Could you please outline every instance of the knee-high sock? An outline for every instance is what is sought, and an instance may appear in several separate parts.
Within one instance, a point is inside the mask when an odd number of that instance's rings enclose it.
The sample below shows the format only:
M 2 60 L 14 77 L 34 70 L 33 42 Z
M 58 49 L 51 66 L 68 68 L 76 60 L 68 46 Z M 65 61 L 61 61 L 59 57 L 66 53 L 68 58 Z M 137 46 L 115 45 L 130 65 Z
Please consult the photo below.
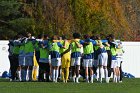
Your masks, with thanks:
M 18 73 L 18 77 L 21 82 L 21 70 L 19 70 Z
M 119 83 L 120 80 L 120 76 L 117 76 L 117 80 Z
M 56 73 L 55 77 L 56 81 L 57 81 L 59 74 L 59 70 L 55 70 L 55 75 Z
M 54 82 L 55 80 L 55 69 L 53 69 L 52 74 L 52 78 Z
M 104 72 L 103 67 L 100 67 L 99 70 L 99 76 L 101 83 L 102 81 L 102 80 Z
M 109 78 L 108 77 L 108 71 L 106 67 L 104 70 L 105 79 Z
M 21 71 L 21 77 L 22 81 L 26 81 L 27 70 L 23 69 Z
M 29 81 L 33 80 L 32 79 L 32 70 L 30 70 L 28 71 L 29 75 L 28 73 L 29 77 Z
M 116 82 L 117 77 L 115 73 L 113 76 L 113 82 Z
M 94 75 L 93 74 L 89 77 L 91 77 L 91 80 L 89 81 L 93 82 L 93 79 Z
M 86 78 L 86 81 L 89 81 L 89 76 L 87 74 Z
M 96 71 L 97 75 L 96 78 L 98 82 L 99 76 L 99 66 Z

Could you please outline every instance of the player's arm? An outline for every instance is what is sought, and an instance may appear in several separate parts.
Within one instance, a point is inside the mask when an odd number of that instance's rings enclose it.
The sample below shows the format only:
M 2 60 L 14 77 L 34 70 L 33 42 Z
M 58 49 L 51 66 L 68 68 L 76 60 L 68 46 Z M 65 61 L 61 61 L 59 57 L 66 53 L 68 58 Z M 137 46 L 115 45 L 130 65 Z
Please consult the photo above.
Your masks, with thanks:
M 57 45 L 61 48 L 67 48 L 60 43 L 60 42 L 57 42 Z
M 76 41 L 75 42 L 77 47 L 80 48 L 81 48 L 83 43 L 85 42 L 81 40 L 80 39 L 80 43 Z
M 70 52 L 71 48 L 71 44 L 70 44 L 68 49 L 66 49 L 62 54 L 61 52 L 61 56 L 62 56 L 67 53 Z

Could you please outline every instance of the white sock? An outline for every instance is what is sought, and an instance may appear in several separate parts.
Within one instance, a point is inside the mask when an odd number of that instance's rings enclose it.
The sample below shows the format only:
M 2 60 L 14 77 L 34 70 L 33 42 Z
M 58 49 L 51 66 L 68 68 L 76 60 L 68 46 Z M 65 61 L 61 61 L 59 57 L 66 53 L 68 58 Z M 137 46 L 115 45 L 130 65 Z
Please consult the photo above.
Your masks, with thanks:
M 104 72 L 103 68 L 102 66 L 99 70 L 99 74 L 100 82 L 102 82 L 102 80 Z
M 54 82 L 55 80 L 55 70 L 53 69 L 52 74 L 52 78 Z
M 44 79 L 46 79 L 46 73 L 44 73 Z
M 55 70 L 55 75 L 56 73 L 55 77 L 56 83 L 58 78 L 59 73 L 58 70 Z
M 91 75 L 91 83 L 93 83 L 93 79 L 94 75 Z
M 116 75 L 114 75 L 113 78 L 113 82 L 116 82 Z
M 73 82 L 75 82 L 75 80 L 76 76 L 74 74 L 73 78 Z
M 108 82 L 108 72 L 107 68 L 104 69 L 105 77 L 106 82 Z
M 89 80 L 89 77 L 87 75 L 86 77 L 86 82 L 90 81 Z
M 76 83 L 79 83 L 79 77 L 76 77 Z
M 119 83 L 120 80 L 120 76 L 117 76 L 117 80 Z
M 18 76 L 20 82 L 21 80 L 21 71 L 22 70 L 18 71 Z
M 96 76 L 97 82 L 99 78 L 99 66 L 96 71 L 97 75 Z

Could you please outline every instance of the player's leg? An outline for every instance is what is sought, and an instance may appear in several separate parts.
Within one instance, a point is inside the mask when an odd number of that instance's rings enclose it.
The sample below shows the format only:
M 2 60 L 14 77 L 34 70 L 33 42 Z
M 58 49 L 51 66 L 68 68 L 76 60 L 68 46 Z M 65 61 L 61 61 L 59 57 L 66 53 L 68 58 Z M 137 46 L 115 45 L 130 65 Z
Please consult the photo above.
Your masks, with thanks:
M 108 56 L 107 53 L 104 53 L 103 56 L 103 61 L 104 63 L 103 64 L 104 72 L 106 83 L 109 83 L 108 75 L 107 64 L 108 60 Z
M 112 57 L 111 52 L 110 50 L 107 50 L 108 58 L 107 66 L 108 74 L 108 78 L 110 79 L 112 71 L 111 66 Z
M 80 67 L 81 57 L 77 57 L 79 58 L 76 58 L 76 64 L 75 62 L 76 68 L 76 83 L 79 83 L 79 77 Z
M 90 72 L 90 82 L 93 83 L 93 74 L 94 76 L 93 67 L 93 60 L 91 59 L 89 59 L 89 64 L 88 65 Z
M 63 82 L 65 83 L 65 63 L 66 65 L 64 54 L 61 58 L 62 65 L 61 66 L 62 69 L 61 74 Z
M 113 82 L 117 82 L 117 65 L 116 60 L 113 60 L 114 65 L 113 68 Z
M 67 83 L 69 75 L 69 71 L 70 63 L 70 56 L 66 58 L 65 71 L 65 83 Z
M 59 74 L 59 68 L 61 64 L 61 59 L 60 58 L 56 58 L 55 71 L 55 82 L 57 82 Z
M 117 68 L 116 66 L 117 74 L 116 72 L 117 76 L 117 82 L 121 81 L 120 80 L 120 68 L 119 70 L 120 66 L 120 62 L 121 64 L 120 58 L 117 58 Z
M 27 81 L 26 76 L 27 76 L 27 72 L 28 64 L 27 63 L 28 59 L 26 55 L 24 58 L 24 60 L 21 64 L 21 79 L 23 82 Z
M 50 64 L 48 63 L 46 63 L 45 72 L 46 70 L 46 81 L 49 82 L 49 78 L 50 70 Z
M 122 74 L 122 61 L 121 61 L 119 69 L 120 69 L 120 82 L 122 82 L 123 75 Z
M 28 67 L 29 65 L 28 71 L 29 81 L 32 81 L 32 77 L 33 65 L 33 56 L 27 56 L 29 57 L 28 62 L 29 60 L 28 64 L 29 62 Z
M 65 83 L 67 83 L 69 75 L 69 67 L 66 67 L 65 70 L 66 74 L 65 75 Z
M 62 72 L 61 73 L 63 82 L 65 83 L 65 68 L 62 68 Z
M 98 62 L 99 74 L 99 79 L 102 84 L 103 73 L 104 75 L 103 64 L 103 60 L 104 62 L 102 54 L 99 54 L 98 58 Z
M 55 82 L 55 59 L 53 59 L 55 58 L 51 59 L 51 64 L 52 76 L 52 81 Z
M 71 58 L 71 71 L 73 82 L 75 82 L 76 76 L 75 69 L 76 71 L 75 66 L 75 58 Z
M 85 71 L 85 74 L 86 82 L 89 83 L 89 79 L 88 68 L 88 59 L 83 59 Z

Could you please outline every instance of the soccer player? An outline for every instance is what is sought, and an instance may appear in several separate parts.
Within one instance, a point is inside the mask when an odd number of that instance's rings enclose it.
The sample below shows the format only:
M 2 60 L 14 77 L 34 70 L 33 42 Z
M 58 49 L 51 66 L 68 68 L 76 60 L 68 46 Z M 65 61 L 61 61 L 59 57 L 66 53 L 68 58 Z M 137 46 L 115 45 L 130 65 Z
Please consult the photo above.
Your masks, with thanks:
M 103 44 L 103 40 L 101 40 L 100 36 L 97 36 L 97 41 L 96 39 L 97 43 L 98 47 L 99 45 L 98 51 L 99 55 L 98 56 L 98 60 L 97 64 L 98 66 L 97 71 L 99 71 L 98 75 L 99 73 L 99 80 L 102 84 L 103 73 L 105 76 L 106 83 L 110 83 L 108 81 L 108 77 L 107 64 L 108 56 L 105 48 Z
M 83 41 L 78 38 L 80 38 L 80 34 L 78 33 L 73 33 L 73 38 L 74 38 L 71 42 L 71 63 L 72 73 L 73 81 L 74 83 L 76 78 L 76 83 L 79 83 L 79 73 L 80 67 L 81 55 L 81 51 L 80 53 Z M 75 75 L 76 73 L 76 77 Z
M 111 53 L 112 55 L 111 67 L 113 70 L 113 82 L 116 82 L 117 84 L 117 80 L 118 76 L 117 78 L 119 72 L 119 68 L 117 67 L 117 63 L 116 54 L 117 56 L 116 49 L 116 45 L 118 44 L 115 43 L 115 39 L 114 35 L 110 34 L 112 35 L 109 35 L 109 39 L 111 39 L 109 41 Z
M 107 66 L 108 72 L 108 78 L 112 77 L 111 76 L 111 72 L 113 71 L 111 67 L 112 56 L 110 48 L 110 46 L 105 46 L 106 52 L 107 50 L 108 58 L 108 62 Z M 106 37 L 106 39 L 108 40 L 108 44 L 110 41 L 109 40 L 109 36 Z
M 98 51 L 97 51 L 99 47 L 98 48 L 96 41 L 97 43 L 96 39 L 97 41 L 97 37 L 96 36 L 92 36 L 91 39 L 95 41 L 95 43 L 93 47 L 94 51 L 93 55 L 92 53 L 93 57 L 93 71 L 96 76 L 97 81 L 98 81 L 97 72 L 97 67 L 98 55 Z
M 93 43 L 92 44 L 91 40 L 88 35 L 84 35 L 84 40 L 85 38 L 83 46 L 83 52 L 84 54 L 83 59 L 85 71 L 86 82 L 89 83 L 89 73 L 87 72 L 90 72 L 90 82 L 93 83 L 93 52 L 94 54 Z
M 49 42 L 47 36 L 48 35 L 44 35 L 44 39 L 41 44 L 40 46 L 40 50 L 39 48 L 40 52 L 39 66 L 39 81 L 45 81 L 49 82 L 49 77 L 50 69 L 50 65 L 49 52 Z
M 34 43 L 35 39 L 32 37 L 31 33 L 27 32 L 27 34 L 28 38 L 26 38 L 24 47 L 25 55 L 25 62 L 22 64 L 21 69 L 21 75 L 22 81 L 27 81 L 27 77 L 26 79 L 27 73 L 27 69 L 28 71 L 29 82 L 30 81 L 32 81 L 32 77 L 33 63 L 34 49 Z
M 19 55 L 18 60 L 19 58 L 18 62 L 19 60 L 19 66 L 18 70 L 19 68 L 18 73 L 19 81 L 21 81 L 21 66 L 24 62 L 25 61 L 25 57 L 24 44 L 26 38 L 22 36 L 21 35 L 20 44 Z
M 11 77 L 10 81 L 14 81 L 16 78 L 16 72 L 19 65 L 18 63 L 19 49 L 19 37 L 17 36 L 15 36 L 14 40 L 10 41 L 9 44 L 9 53 L 10 67 L 11 73 Z
M 122 48 L 121 42 L 119 42 L 116 49 L 117 57 L 116 55 L 117 63 L 117 67 L 119 68 L 118 71 L 117 76 L 117 80 L 118 82 L 122 82 L 122 73 L 121 64 L 123 61 L 123 54 L 124 52 Z
M 61 44 L 66 47 L 64 48 L 66 49 L 62 48 L 60 49 L 61 53 L 61 59 L 62 65 L 61 66 L 62 70 L 61 75 L 62 73 L 62 79 L 64 83 L 68 83 L 67 82 L 69 75 L 70 59 L 70 51 L 68 39 L 67 41 L 65 36 L 62 36 L 62 39 Z
M 55 34 L 52 38 L 51 42 L 49 43 L 50 45 L 50 50 L 51 60 L 52 72 L 52 76 L 53 82 L 57 82 L 58 77 L 59 73 L 59 66 L 61 65 L 61 61 L 60 48 L 65 48 L 61 43 L 57 41 L 58 39 L 58 38 Z

